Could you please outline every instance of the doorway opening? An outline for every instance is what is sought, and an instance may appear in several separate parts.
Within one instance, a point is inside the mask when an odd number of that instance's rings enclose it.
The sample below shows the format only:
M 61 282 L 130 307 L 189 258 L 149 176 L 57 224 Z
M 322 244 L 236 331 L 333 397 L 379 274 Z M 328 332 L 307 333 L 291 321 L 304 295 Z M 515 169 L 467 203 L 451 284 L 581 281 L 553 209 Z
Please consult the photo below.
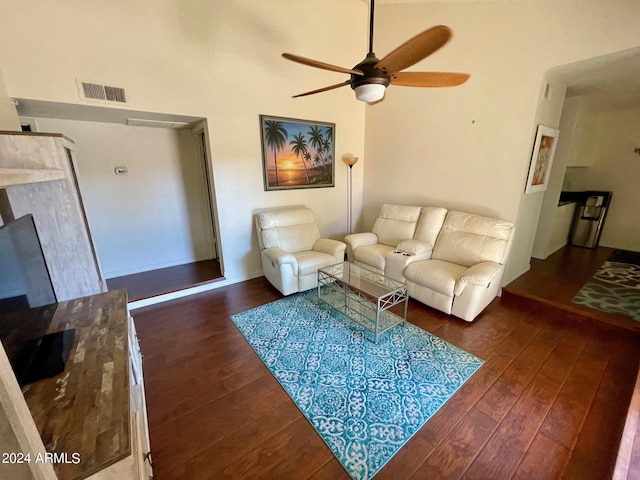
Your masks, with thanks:
M 77 181 L 102 272 L 109 289 L 126 288 L 130 302 L 151 298 L 223 279 L 224 272 L 221 248 L 217 239 L 219 228 L 206 118 L 142 112 L 101 107 L 64 104 L 18 99 L 18 113 L 33 131 L 60 132 L 75 142 Z
M 615 192 L 602 231 L 601 246 L 639 251 L 640 244 L 633 232 L 639 226 L 635 209 L 640 198 L 635 180 L 637 168 L 636 158 L 628 144 L 637 129 L 640 103 L 640 47 L 625 50 L 556 67 L 547 72 L 545 81 L 560 90 L 564 89 L 558 122 L 560 134 L 547 189 L 544 193 L 532 255 L 536 259 L 545 259 L 563 246 L 571 243 L 569 234 L 580 211 L 575 200 L 589 192 Z

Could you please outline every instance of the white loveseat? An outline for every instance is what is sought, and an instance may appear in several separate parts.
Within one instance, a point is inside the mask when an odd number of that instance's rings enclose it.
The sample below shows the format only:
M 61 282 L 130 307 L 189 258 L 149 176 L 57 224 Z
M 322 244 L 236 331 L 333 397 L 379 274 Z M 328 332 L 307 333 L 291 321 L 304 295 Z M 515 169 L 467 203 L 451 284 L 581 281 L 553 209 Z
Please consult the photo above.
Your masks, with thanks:
M 260 213 L 254 216 L 264 275 L 284 296 L 308 290 L 317 286 L 317 269 L 344 261 L 346 244 L 339 241 L 320 237 L 320 233 L 311 210 L 303 207 L 294 207 Z
M 410 297 L 434 308 L 468 321 L 474 320 L 498 294 L 514 231 L 514 225 L 504 220 L 436 207 L 399 206 L 385 204 L 382 208 L 371 232 L 353 234 L 346 237 L 348 259 L 392 278 L 407 282 Z

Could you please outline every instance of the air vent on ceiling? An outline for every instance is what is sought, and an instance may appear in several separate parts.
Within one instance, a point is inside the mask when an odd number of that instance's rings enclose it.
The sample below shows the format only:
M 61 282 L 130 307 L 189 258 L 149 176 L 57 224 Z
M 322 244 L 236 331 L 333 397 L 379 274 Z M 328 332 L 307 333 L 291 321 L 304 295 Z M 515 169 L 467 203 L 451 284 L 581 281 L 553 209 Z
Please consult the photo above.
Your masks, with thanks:
M 79 92 L 82 99 L 95 101 L 95 100 L 108 102 L 127 103 L 127 96 L 124 88 L 105 85 L 93 82 L 87 82 L 78 80 Z

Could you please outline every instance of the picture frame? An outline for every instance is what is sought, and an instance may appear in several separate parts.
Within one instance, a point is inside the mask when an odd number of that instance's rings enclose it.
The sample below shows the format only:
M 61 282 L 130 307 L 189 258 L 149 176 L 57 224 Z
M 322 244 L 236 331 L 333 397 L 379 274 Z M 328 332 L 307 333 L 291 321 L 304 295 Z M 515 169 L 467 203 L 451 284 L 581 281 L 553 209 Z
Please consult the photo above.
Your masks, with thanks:
M 543 192 L 547 189 L 549 179 L 558 140 L 559 130 L 543 125 L 539 125 L 537 131 L 526 184 L 525 193 Z
M 335 123 L 305 120 L 265 115 L 260 115 L 260 122 L 264 191 L 335 187 Z

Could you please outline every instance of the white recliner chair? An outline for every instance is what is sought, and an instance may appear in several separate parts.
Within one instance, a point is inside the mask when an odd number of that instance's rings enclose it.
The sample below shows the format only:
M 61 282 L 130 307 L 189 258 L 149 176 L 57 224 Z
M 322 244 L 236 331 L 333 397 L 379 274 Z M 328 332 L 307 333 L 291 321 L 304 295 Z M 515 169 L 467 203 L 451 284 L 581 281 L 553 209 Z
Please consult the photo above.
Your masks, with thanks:
M 409 294 L 413 298 L 432 307 L 465 320 L 472 321 L 497 295 L 501 286 L 501 281 L 513 236 L 514 224 L 503 220 L 456 211 L 449 211 L 437 239 L 430 259 L 418 261 L 408 265 L 404 271 Z
M 264 275 L 284 296 L 311 289 L 317 286 L 317 273 L 318 269 L 344 261 L 346 245 L 339 241 L 320 237 L 320 233 L 311 210 L 303 207 L 295 207 L 260 213 L 254 216 Z

